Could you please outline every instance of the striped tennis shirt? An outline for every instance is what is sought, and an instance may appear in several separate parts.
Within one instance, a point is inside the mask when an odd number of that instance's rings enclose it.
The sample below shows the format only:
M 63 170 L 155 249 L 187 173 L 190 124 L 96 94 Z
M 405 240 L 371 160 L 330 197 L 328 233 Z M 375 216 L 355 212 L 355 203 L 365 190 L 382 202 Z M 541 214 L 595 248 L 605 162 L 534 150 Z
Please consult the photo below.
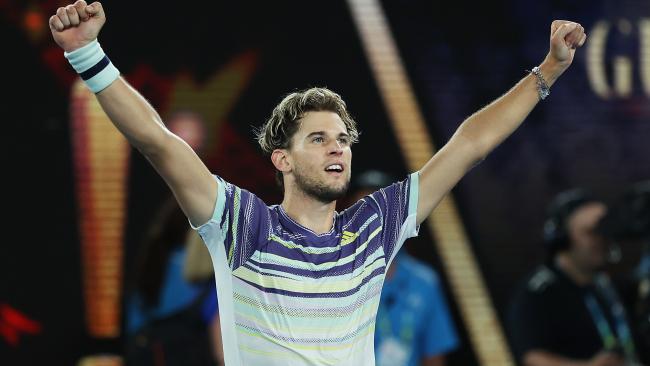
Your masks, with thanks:
M 265 365 L 333 365 L 374 366 L 374 331 L 376 314 L 387 267 L 406 239 L 417 235 L 418 173 L 413 173 L 405 180 L 391 185 L 363 198 L 345 211 L 336 214 L 330 232 L 317 234 L 292 220 L 280 205 L 268 206 L 253 194 L 218 177 L 218 199 L 212 218 L 197 229 L 208 248 L 214 265 L 225 359 L 226 365 Z

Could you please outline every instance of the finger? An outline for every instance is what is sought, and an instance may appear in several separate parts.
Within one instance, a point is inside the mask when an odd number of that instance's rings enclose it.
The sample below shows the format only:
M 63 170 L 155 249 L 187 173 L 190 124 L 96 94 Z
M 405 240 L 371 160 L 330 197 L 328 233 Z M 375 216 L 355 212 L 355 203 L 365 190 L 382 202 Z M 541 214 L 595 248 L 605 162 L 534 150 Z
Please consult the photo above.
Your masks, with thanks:
M 58 8 L 56 13 L 63 25 L 66 27 L 70 26 L 70 22 L 66 12 L 65 8 L 61 7 L 59 8 Z
M 584 32 L 582 36 L 582 37 L 579 43 L 578 42 L 578 47 L 579 47 L 583 46 L 587 38 L 587 36 Z
M 579 47 L 579 43 L 582 38 L 584 34 L 584 28 L 580 25 L 578 23 L 578 27 L 575 30 L 571 32 L 567 38 L 567 43 L 570 47 L 575 48 Z
M 581 46 L 582 45 L 581 43 L 585 35 L 585 33 L 584 26 L 583 28 L 580 24 L 579 28 L 580 32 L 578 34 L 574 43 L 574 47 L 576 48 Z
M 86 11 L 89 16 L 101 18 L 105 17 L 104 11 L 102 6 L 100 2 L 94 2 L 86 7 Z
M 50 29 L 58 31 L 63 31 L 65 27 L 57 15 L 54 15 L 50 17 L 49 22 Z
M 579 37 L 581 37 L 581 33 L 580 33 L 579 29 L 575 29 L 575 30 L 570 32 L 565 38 L 564 40 L 567 46 L 571 48 L 575 48 L 576 43 L 579 41 Z
M 563 25 L 564 24 L 571 23 L 570 21 L 564 20 L 554 20 L 551 24 L 551 36 L 553 36 L 559 27 Z
M 72 26 L 76 26 L 79 25 L 80 21 L 79 16 L 77 12 L 75 7 L 71 5 L 69 5 L 65 7 L 68 17 Z
M 74 3 L 74 6 L 78 14 L 81 21 L 85 21 L 88 20 L 89 16 L 86 12 L 87 3 L 83 0 L 79 0 Z
M 577 23 L 565 23 L 558 27 L 558 28 L 553 36 L 553 38 L 564 40 L 566 39 L 567 35 L 576 29 L 578 25 Z

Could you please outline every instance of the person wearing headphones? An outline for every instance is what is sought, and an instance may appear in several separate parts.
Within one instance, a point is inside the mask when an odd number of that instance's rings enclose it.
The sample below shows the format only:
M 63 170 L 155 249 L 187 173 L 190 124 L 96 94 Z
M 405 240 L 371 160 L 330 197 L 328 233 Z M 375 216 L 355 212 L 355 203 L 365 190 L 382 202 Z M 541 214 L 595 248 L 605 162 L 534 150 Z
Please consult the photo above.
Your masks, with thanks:
M 530 366 L 550 366 L 563 365 L 599 366 L 638 365 L 637 354 L 626 314 L 615 288 L 604 270 L 608 257 L 606 239 L 596 230 L 607 209 L 606 205 L 582 190 L 576 189 L 560 193 L 549 206 L 548 217 L 544 226 L 544 237 L 548 252 L 547 262 L 534 271 L 516 291 L 507 314 L 507 325 L 512 347 L 519 364 Z

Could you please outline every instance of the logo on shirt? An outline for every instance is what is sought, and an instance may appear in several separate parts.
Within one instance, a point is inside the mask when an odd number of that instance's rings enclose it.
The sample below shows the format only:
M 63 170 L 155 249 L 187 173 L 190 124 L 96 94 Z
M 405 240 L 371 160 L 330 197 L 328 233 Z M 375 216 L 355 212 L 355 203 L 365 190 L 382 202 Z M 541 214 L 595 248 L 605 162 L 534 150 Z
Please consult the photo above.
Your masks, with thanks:
M 343 246 L 349 244 L 355 240 L 359 235 L 358 233 L 354 233 L 347 231 L 343 231 L 341 239 L 341 245 Z

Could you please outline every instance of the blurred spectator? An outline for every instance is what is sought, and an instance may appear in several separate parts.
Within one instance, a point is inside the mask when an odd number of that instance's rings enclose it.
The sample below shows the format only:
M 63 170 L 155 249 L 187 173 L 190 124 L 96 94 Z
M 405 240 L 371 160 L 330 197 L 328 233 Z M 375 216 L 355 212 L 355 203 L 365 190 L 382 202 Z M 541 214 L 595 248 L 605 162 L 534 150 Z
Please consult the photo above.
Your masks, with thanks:
M 627 269 L 635 262 L 637 263 L 633 271 L 629 271 L 618 279 L 617 283 L 624 302 L 630 310 L 630 319 L 635 332 L 637 349 L 641 360 L 646 364 L 650 363 L 650 181 L 637 182 L 627 189 L 611 208 L 599 226 L 599 231 L 612 240 L 626 248 L 635 256 L 626 261 Z
M 186 250 L 185 261 L 183 265 L 183 276 L 187 282 L 193 283 L 202 282 L 211 282 L 214 277 L 214 269 L 209 252 L 203 241 L 195 230 L 190 229 L 187 234 L 185 245 Z M 224 364 L 223 345 L 222 340 L 219 313 L 214 315 L 210 328 L 210 332 L 214 354 L 218 364 L 220 365 Z M 217 296 L 211 296 L 208 300 L 214 302 L 208 307 L 217 309 Z
M 533 272 L 516 292 L 507 316 L 507 325 L 512 346 L 519 363 L 532 366 L 557 365 L 635 365 L 637 361 L 636 351 L 626 313 L 615 288 L 603 270 L 607 262 L 607 246 L 604 237 L 595 230 L 608 208 L 582 190 L 571 190 L 559 194 L 550 204 L 544 228 L 544 237 L 548 252 L 548 262 Z
M 203 157 L 205 150 L 207 130 L 204 120 L 198 113 L 191 111 L 184 110 L 173 113 L 167 120 L 166 124 L 168 129 L 173 133 L 185 141 L 199 156 Z
M 436 366 L 445 364 L 445 354 L 458 347 L 458 339 L 437 273 L 426 264 L 415 259 L 402 249 L 388 268 L 381 295 L 376 324 L 375 341 L 376 363 L 380 366 L 413 366 L 417 365 Z M 352 204 L 358 200 L 392 183 L 396 180 L 387 174 L 379 171 L 368 171 L 359 175 L 354 181 L 353 192 L 348 203 Z
M 218 326 L 216 293 L 214 281 L 204 281 L 200 283 L 188 283 L 183 277 L 183 267 L 186 255 L 185 243 L 187 239 L 189 223 L 173 198 L 169 198 L 163 205 L 153 221 L 141 250 L 135 272 L 135 287 L 127 298 L 126 313 L 127 347 L 126 364 L 130 365 L 147 366 L 145 365 L 167 366 L 180 365 L 191 366 L 216 365 L 221 349 L 215 351 L 215 344 L 220 344 L 220 339 L 212 339 L 214 323 Z

